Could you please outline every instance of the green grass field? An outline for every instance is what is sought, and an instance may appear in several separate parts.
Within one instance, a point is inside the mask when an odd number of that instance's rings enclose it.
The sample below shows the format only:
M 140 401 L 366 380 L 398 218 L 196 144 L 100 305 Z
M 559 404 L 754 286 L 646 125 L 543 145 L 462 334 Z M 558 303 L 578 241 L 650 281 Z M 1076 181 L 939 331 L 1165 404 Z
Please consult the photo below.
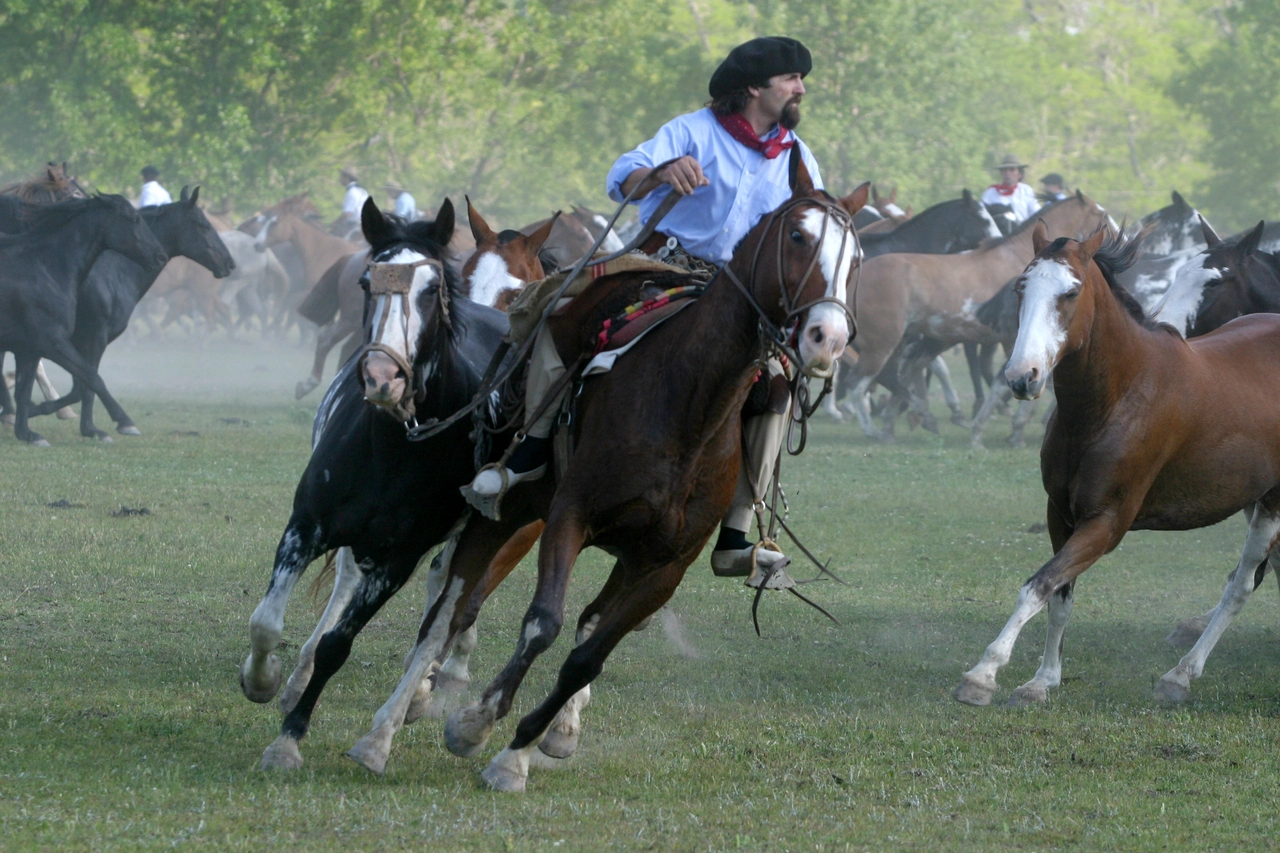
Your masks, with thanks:
M 342 756 L 393 688 L 420 615 L 424 585 L 418 578 L 370 625 L 323 696 L 296 775 L 262 774 L 255 764 L 280 727 L 277 710 L 242 699 L 235 668 L 247 652 L 247 619 L 260 597 L 308 448 L 311 407 L 291 399 L 306 353 L 221 343 L 186 354 L 144 346 L 113 353 L 105 374 L 146 435 L 104 446 L 80 440 L 70 422 L 39 421 L 54 447 L 38 451 L 0 437 L 0 850 L 601 850 L 1272 850 L 1280 786 L 1276 590 L 1269 580 L 1220 643 L 1187 708 L 1162 709 L 1150 695 L 1155 682 L 1181 655 L 1162 641 L 1174 622 L 1215 604 L 1244 536 L 1241 518 L 1189 533 L 1135 534 L 1081 579 L 1066 643 L 1065 682 L 1044 709 L 960 707 L 948 693 L 1009 616 L 1019 586 L 1049 555 L 1048 537 L 1026 530 L 1044 517 L 1037 452 L 1002 448 L 1008 420 L 988 430 L 989 452 L 970 453 L 965 431 L 944 423 L 941 437 L 901 430 L 897 445 L 874 445 L 853 428 L 818 422 L 804 457 L 783 464 L 794 525 L 850 585 L 815 584 L 805 590 L 841 619 L 835 627 L 790 596 L 772 595 L 761 604 L 762 640 L 751 631 L 749 591 L 694 564 L 664 624 L 627 638 L 594 686 L 579 753 L 562 768 L 532 770 L 526 795 L 493 795 L 477 774 L 547 689 L 568 648 L 569 631 L 538 664 L 481 759 L 459 760 L 443 749 L 440 720 L 427 718 L 400 733 L 384 778 L 375 778 Z M 534 582 L 527 565 L 516 572 L 481 614 L 473 696 L 509 655 Z M 1044 615 L 1030 624 L 1001 680 L 1003 696 L 1033 673 L 1043 648 Z M 579 562 L 570 597 L 570 621 L 605 580 L 604 555 L 588 551 Z M 320 605 L 297 593 L 286 624 L 286 673 L 317 617 Z M 123 506 L 149 509 L 150 515 L 112 516 Z

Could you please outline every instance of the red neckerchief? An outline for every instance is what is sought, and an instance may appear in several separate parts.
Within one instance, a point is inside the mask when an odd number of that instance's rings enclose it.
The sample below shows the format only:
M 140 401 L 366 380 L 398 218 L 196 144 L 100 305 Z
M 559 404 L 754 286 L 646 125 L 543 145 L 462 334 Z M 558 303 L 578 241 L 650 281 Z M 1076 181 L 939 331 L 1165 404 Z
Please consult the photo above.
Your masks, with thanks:
M 1001 196 L 1012 196 L 1018 188 L 1018 183 L 1012 184 L 1014 185 L 994 184 L 990 188 L 996 189 Z
M 793 147 L 795 143 L 794 136 L 789 133 L 787 129 L 779 127 L 779 132 L 777 136 L 766 141 L 758 136 L 751 125 L 740 112 L 728 115 L 716 115 L 716 118 L 724 129 L 737 141 L 747 147 L 760 153 L 767 159 L 773 160 L 783 152 Z

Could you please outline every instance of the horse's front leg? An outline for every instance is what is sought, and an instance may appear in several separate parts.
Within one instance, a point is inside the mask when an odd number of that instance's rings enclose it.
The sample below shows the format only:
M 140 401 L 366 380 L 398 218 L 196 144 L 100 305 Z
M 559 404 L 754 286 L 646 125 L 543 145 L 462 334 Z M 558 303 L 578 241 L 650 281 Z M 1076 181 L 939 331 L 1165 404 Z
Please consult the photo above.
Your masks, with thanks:
M 645 571 L 640 575 L 628 572 L 625 581 L 615 585 L 606 599 L 604 590 L 595 604 L 600 608 L 587 635 L 570 653 L 560 671 L 556 685 L 544 702 L 520 721 L 513 740 L 488 764 L 481 777 L 491 787 L 502 792 L 522 792 L 525 788 L 530 759 L 566 707 L 578 700 L 603 668 L 604 662 L 620 640 L 669 600 L 695 555 L 690 554 L 674 562 Z
M 16 381 L 14 391 L 16 414 L 14 426 L 15 437 L 34 446 L 41 447 L 49 447 L 49 443 L 44 437 L 30 429 L 29 424 L 31 405 L 31 396 L 34 384 L 36 369 L 39 359 L 29 354 L 20 354 L 15 352 Z
M 314 521 L 295 517 L 291 519 L 278 544 L 272 573 L 267 592 L 251 616 L 250 623 L 251 652 L 240 668 L 241 691 L 251 702 L 268 703 L 280 689 L 281 665 L 275 651 L 283 635 L 284 615 L 291 592 L 301 574 L 319 553 L 318 530 Z
M 1127 520 L 1122 527 L 1113 513 L 1107 513 L 1084 522 L 1074 530 L 1051 559 L 1021 587 L 1014 612 L 999 635 L 987 648 L 980 662 L 965 674 L 961 682 L 952 692 L 953 698 L 968 705 L 988 706 L 998 685 L 996 679 L 997 671 L 1008 662 L 1020 631 L 1049 601 L 1050 597 L 1071 583 L 1105 553 L 1117 530 L 1124 531 L 1128 526 Z M 1059 642 L 1070 612 L 1069 606 L 1057 614 L 1061 624 L 1051 623 L 1049 639 L 1057 638 Z M 1046 684 L 1050 672 L 1045 670 Z M 1071 598 L 1065 597 L 1063 603 L 1069 602 Z
M 445 742 L 450 751 L 462 757 L 472 757 L 485 746 L 496 722 L 509 712 L 513 698 L 534 660 L 554 642 L 563 624 L 564 598 L 573 565 L 585 542 L 586 532 L 584 523 L 575 507 L 573 511 L 558 510 L 549 518 L 540 549 L 538 582 L 534 597 L 525 614 L 515 653 L 477 702 L 455 711 L 448 719 L 445 732 Z

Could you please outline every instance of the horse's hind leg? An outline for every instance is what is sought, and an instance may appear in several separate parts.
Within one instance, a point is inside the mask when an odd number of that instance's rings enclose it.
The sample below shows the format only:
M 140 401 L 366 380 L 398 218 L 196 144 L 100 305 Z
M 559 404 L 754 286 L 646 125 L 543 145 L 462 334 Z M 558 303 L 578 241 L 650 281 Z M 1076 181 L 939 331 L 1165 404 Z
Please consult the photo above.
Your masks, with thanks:
M 1157 698 L 1169 702 L 1183 702 L 1191 699 L 1190 682 L 1201 675 L 1207 658 L 1230 623 L 1243 608 L 1249 596 L 1264 579 L 1270 557 L 1280 536 L 1280 513 L 1276 511 L 1277 495 L 1272 494 L 1259 501 L 1255 507 L 1240 559 L 1207 626 L 1192 648 L 1173 669 L 1162 676 L 1155 692 Z
M 948 367 L 941 353 L 929 363 L 929 370 L 938 380 L 943 392 L 946 404 L 951 412 L 951 423 L 964 427 L 968 426 L 968 420 L 963 414 L 957 392 L 953 384 Z
M 349 329 L 342 325 L 340 318 L 319 331 L 317 338 L 312 370 L 309 376 L 298 383 L 295 389 L 295 398 L 301 399 L 321 384 L 326 359 L 331 349 L 339 343 L 350 333 Z
M 59 401 L 60 396 L 49 379 L 42 360 L 37 365 L 36 381 L 46 402 Z M 68 402 L 56 407 L 56 416 L 62 420 L 73 419 L 77 416 L 74 411 L 70 409 Z M 75 387 L 69 397 L 74 396 Z
M 970 449 L 975 450 L 983 449 L 983 433 L 987 424 L 994 413 L 1004 401 L 1012 398 L 1012 392 L 1007 383 L 1001 382 L 992 387 L 981 407 L 973 419 L 971 431 Z
M 299 652 L 297 663 L 280 697 L 279 708 L 286 715 L 292 711 L 311 678 L 314 668 L 315 650 L 322 636 L 331 630 L 348 604 L 362 576 L 349 547 L 340 547 L 334 555 L 334 585 L 328 602 L 314 630 Z
M 309 520 L 291 519 L 282 536 L 277 548 L 273 570 L 267 592 L 250 619 L 251 652 L 240 668 L 240 680 L 242 691 L 249 700 L 260 703 L 269 702 L 279 690 L 281 675 L 280 661 L 275 652 L 283 633 L 284 615 L 290 594 L 298 578 L 319 552 L 316 525 Z
M 0 422 L 12 426 L 16 417 L 16 410 L 10 390 L 10 376 L 7 374 L 0 378 Z M 3 369 L 4 357 L 4 351 L 0 351 L 0 373 Z M 16 385 L 16 374 L 13 379 Z
M 1016 689 L 1007 703 L 1015 706 L 1047 703 L 1049 690 L 1058 687 L 1061 682 L 1062 652 L 1064 635 L 1074 605 L 1073 582 L 1061 588 L 1050 597 L 1048 605 L 1048 625 L 1045 649 L 1041 665 L 1033 678 Z
M 530 758 L 564 707 L 599 675 L 608 656 L 624 636 L 668 601 L 682 578 L 692 558 L 688 557 L 645 572 L 638 582 L 619 583 L 611 597 L 602 601 L 594 629 L 569 655 L 561 669 L 556 685 L 545 701 L 521 720 L 511 743 L 494 758 L 482 773 L 482 778 L 491 788 L 506 792 L 521 792 L 525 788 Z
M 585 529 L 581 521 L 567 512 L 562 512 L 548 521 L 539 553 L 539 577 L 534 597 L 526 612 L 516 650 L 505 667 L 487 688 L 480 700 L 451 714 L 446 725 L 445 742 L 450 751 L 464 757 L 475 756 L 486 744 L 495 723 L 509 712 L 514 696 L 533 661 L 554 642 L 563 624 L 564 598 L 570 573 L 585 540 Z
M 867 437 L 878 440 L 883 439 L 884 435 L 880 429 L 873 423 L 870 409 L 866 394 L 875 380 L 875 376 L 861 376 L 854 385 L 851 392 L 851 401 L 855 414 L 862 429 Z

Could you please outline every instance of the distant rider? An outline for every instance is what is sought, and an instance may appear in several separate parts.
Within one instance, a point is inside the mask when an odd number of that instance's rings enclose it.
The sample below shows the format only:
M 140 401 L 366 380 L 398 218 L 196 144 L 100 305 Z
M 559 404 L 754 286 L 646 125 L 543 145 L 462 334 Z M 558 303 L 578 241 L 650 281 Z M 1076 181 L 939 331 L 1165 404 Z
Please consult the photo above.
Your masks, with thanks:
M 335 224 L 335 231 L 339 231 L 344 236 L 352 230 L 360 227 L 360 219 L 361 211 L 365 202 L 369 197 L 369 193 L 360 185 L 357 174 L 349 168 L 345 168 L 340 171 L 340 182 L 345 188 L 345 194 L 343 203 L 342 212 Z
M 169 193 L 158 181 L 160 174 L 159 170 L 153 165 L 147 165 L 140 172 L 144 182 L 142 186 L 137 206 L 141 208 L 172 203 L 172 199 Z
M 1010 218 L 1014 226 L 1030 218 L 1040 207 L 1033 188 L 1023 181 L 1026 166 L 1015 155 L 1007 154 L 997 168 L 1002 182 L 990 186 L 985 190 L 981 198 L 982 203 L 989 206 L 1004 205 L 1010 208 Z
M 1047 203 L 1052 203 L 1070 197 L 1066 191 L 1065 182 L 1062 176 L 1057 173 L 1050 173 L 1039 179 L 1042 186 L 1041 198 Z
M 395 183 L 388 183 L 384 186 L 393 203 L 394 213 L 408 221 L 413 221 L 419 218 L 419 212 L 416 205 L 416 200 L 407 190 Z
M 655 137 L 619 158 L 607 176 L 607 194 L 618 203 L 634 188 L 641 219 L 647 221 L 670 192 L 690 197 L 673 208 L 643 250 L 687 266 L 720 267 L 731 259 L 735 247 L 758 221 L 790 198 L 789 151 L 796 144 L 816 188 L 823 188 L 818 166 L 811 152 L 792 132 L 800 120 L 800 102 L 806 90 L 802 80 L 812 68 L 811 53 L 799 41 L 784 37 L 766 37 L 751 40 L 733 49 L 712 76 L 708 90 L 712 99 L 704 109 L 677 117 L 659 129 Z M 753 544 L 747 536 L 752 524 L 754 500 L 751 477 L 761 495 L 768 495 L 791 404 L 783 364 L 771 358 L 762 380 L 771 391 L 768 412 L 743 420 L 747 449 L 733 502 L 722 524 L 711 560 L 717 576 L 751 576 Z M 509 484 L 541 477 L 550 458 L 550 437 L 559 406 L 551 403 L 537 420 L 524 424 L 528 436 L 511 457 L 507 474 Z M 565 369 L 547 332 L 536 338 L 529 370 L 525 415 L 534 413 Z M 494 496 L 502 490 L 502 474 L 488 468 L 478 474 L 471 488 L 479 495 Z M 760 569 L 785 566 L 789 560 L 779 551 L 760 548 L 755 557 Z M 651 177 L 654 167 L 677 156 L 678 160 L 656 177 Z

